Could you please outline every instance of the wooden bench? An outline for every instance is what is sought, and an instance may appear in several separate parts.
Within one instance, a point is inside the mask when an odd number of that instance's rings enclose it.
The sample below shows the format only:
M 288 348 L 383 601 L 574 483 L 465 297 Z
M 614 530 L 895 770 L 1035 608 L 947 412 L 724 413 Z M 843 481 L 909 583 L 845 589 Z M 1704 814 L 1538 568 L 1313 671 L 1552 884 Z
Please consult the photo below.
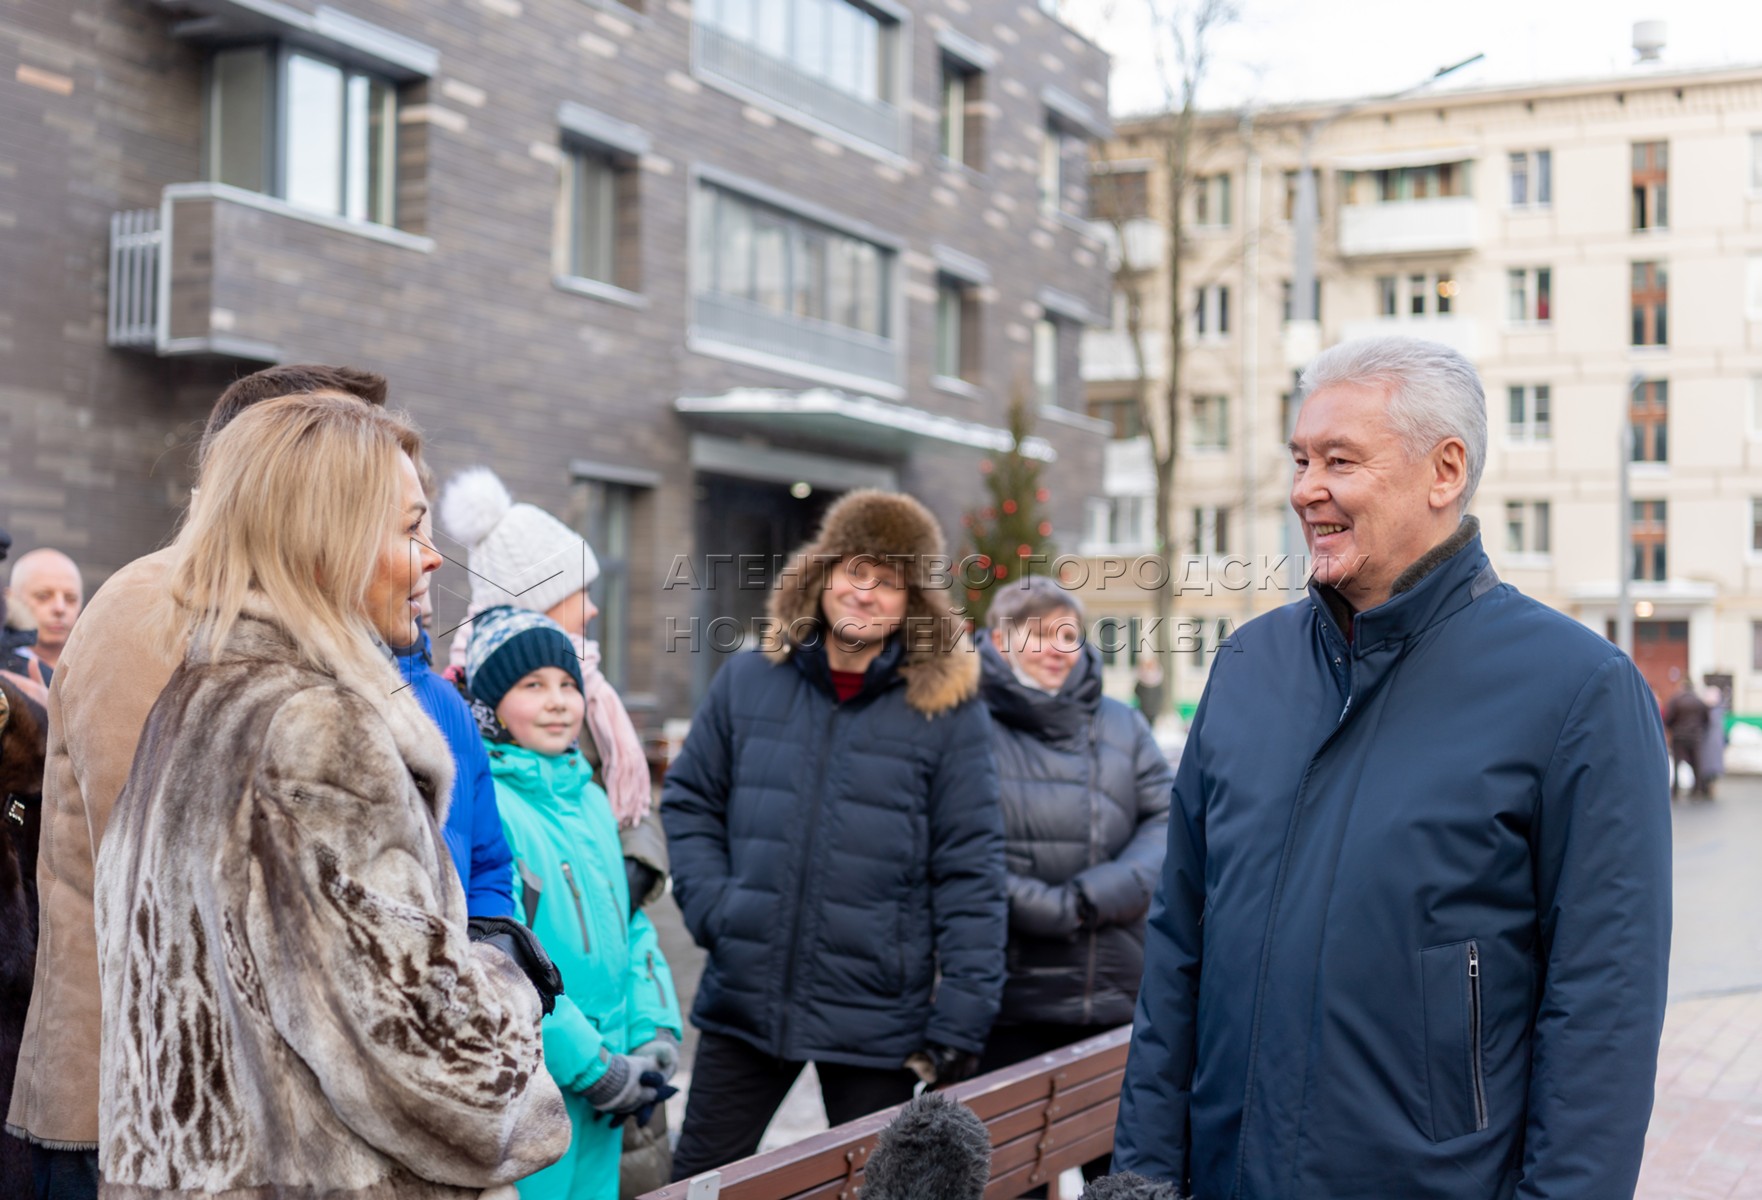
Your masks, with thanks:
M 1113 1031 L 946 1089 L 983 1119 L 992 1137 L 992 1175 L 984 1200 L 1009 1200 L 1111 1150 L 1130 1033 L 1129 1025 Z M 881 1132 L 899 1111 L 894 1107 L 787 1146 L 646 1194 L 638 1200 L 859 1200 L 864 1166 Z

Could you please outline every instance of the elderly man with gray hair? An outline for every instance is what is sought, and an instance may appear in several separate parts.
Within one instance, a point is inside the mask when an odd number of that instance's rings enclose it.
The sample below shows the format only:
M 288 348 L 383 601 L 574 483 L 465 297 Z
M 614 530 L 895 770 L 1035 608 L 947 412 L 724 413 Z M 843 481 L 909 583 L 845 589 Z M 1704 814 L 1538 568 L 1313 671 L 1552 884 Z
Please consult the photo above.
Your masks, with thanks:
M 1670 921 L 1669 775 L 1656 704 L 1633 662 L 1600 636 L 1499 582 L 1467 510 L 1486 458 L 1485 396 L 1471 364 L 1446 346 L 1383 337 L 1330 348 L 1309 367 L 1294 437 L 1292 501 L 1316 564 L 1307 598 L 1242 626 L 1217 658 L 1176 775 L 1168 852 L 1149 922 L 1147 961 L 1119 1118 L 1115 1164 L 1215 1200 L 1615 1200 L 1633 1195 L 1648 1121 L 1665 999 Z

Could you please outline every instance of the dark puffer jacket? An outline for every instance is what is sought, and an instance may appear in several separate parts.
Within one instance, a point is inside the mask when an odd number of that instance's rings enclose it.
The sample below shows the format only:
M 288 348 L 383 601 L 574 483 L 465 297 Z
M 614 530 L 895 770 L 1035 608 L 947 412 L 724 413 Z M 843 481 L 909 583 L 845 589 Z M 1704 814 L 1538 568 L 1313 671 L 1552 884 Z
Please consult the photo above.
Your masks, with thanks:
M 978 1053 L 986 1040 L 1003 987 L 1006 926 L 1002 835 L 988 719 L 970 678 L 957 689 L 968 697 L 928 712 L 913 704 L 902 669 L 903 639 L 896 637 L 868 669 L 861 693 L 843 704 L 836 700 L 822 647 L 797 647 L 780 663 L 756 653 L 737 656 L 718 673 L 665 784 L 661 811 L 673 859 L 675 895 L 691 934 L 710 954 L 695 999 L 693 1021 L 700 1029 L 740 1038 L 773 1057 L 887 1068 L 932 1042 Z M 971 672 L 972 650 L 962 647 L 941 658 Z M 920 685 L 931 663 L 912 666 Z
M 1000 1020 L 1080 1025 L 1121 1024 L 1131 1020 L 1142 974 L 1145 919 L 1165 852 L 1173 776 L 1145 721 L 1125 704 L 1102 696 L 1099 653 L 1090 645 L 1056 697 L 1022 684 L 988 638 L 982 642 L 982 695 L 991 712 L 1006 841 L 1010 911 L 1009 971 Z M 1093 927 L 1082 927 L 1083 900 L 1094 909 Z

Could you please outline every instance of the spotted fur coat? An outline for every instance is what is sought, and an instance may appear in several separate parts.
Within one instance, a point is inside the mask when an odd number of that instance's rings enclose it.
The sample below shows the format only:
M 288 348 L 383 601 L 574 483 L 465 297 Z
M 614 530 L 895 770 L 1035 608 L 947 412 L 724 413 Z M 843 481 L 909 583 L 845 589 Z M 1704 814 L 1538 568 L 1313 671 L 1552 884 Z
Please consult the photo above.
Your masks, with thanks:
M 98 857 L 96 901 L 102 998 L 100 1156 L 106 1200 L 217 1197 L 233 1200 L 471 1200 L 557 1160 L 571 1136 L 559 1091 L 543 1067 L 538 996 L 500 952 L 467 942 L 465 898 L 439 832 L 452 769 L 445 743 L 391 670 L 366 678 L 302 667 L 283 628 L 261 615 L 244 619 L 214 663 L 180 667 L 154 707 Z

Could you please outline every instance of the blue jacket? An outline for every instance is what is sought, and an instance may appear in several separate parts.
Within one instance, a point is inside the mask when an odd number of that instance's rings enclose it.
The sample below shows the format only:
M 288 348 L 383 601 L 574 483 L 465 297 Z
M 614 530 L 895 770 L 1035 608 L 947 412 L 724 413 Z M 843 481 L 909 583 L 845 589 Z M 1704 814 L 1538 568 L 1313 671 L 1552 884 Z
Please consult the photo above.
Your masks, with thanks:
M 450 806 L 442 835 L 466 893 L 469 916 L 513 917 L 512 854 L 503 831 L 489 760 L 470 709 L 455 687 L 431 668 L 427 633 L 418 644 L 395 652 L 400 674 L 408 681 L 418 702 L 442 732 L 450 748 L 455 767 Z
M 1352 617 L 1347 641 L 1329 589 L 1244 625 L 1218 655 L 1177 774 L 1168 854 L 1149 924 L 1146 967 L 1118 1124 L 1115 1166 L 1190 1185 L 1201 1200 L 1615 1200 L 1633 1195 L 1649 1116 L 1666 992 L 1671 880 L 1668 772 L 1656 702 L 1633 664 L 1604 638 L 1498 582 L 1469 521 L 1463 531 L 1404 575 L 1389 602 Z
M 661 812 L 672 856 L 674 891 L 690 933 L 709 953 L 692 1012 L 698 1028 L 738 1038 L 775 1057 L 894 1069 L 931 1042 L 978 1053 L 985 1043 L 1004 987 L 1007 922 L 1003 834 L 987 712 L 977 694 L 978 663 L 968 647 L 907 667 L 921 683 L 934 671 L 962 676 L 937 689 L 955 697 L 934 716 L 910 706 L 898 636 L 869 667 L 861 692 L 844 704 L 836 700 L 822 648 L 798 648 L 780 663 L 753 652 L 736 656 L 721 668 L 694 720 L 681 756 L 666 775 Z

